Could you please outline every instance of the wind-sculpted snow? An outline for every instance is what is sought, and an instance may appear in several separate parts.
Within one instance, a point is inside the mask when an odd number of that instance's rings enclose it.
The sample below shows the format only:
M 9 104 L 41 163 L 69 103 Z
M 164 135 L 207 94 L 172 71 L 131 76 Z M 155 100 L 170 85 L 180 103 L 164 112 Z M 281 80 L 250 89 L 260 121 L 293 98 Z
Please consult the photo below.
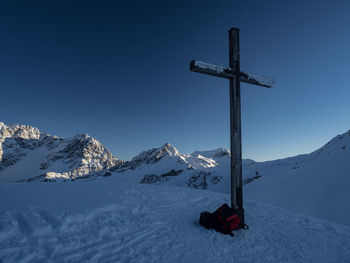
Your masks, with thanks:
M 246 221 L 251 229 L 235 231 L 234 237 L 203 228 L 198 223 L 199 213 L 204 210 L 213 211 L 224 202 L 228 202 L 229 196 L 224 194 L 173 187 L 125 184 L 115 184 L 108 179 L 99 181 L 64 184 L 27 184 L 25 189 L 22 184 L 13 184 L 10 188 L 0 184 L 0 198 L 15 198 L 10 210 L 4 211 L 4 207 L 0 205 L 0 261 L 5 263 L 20 262 L 158 262 L 189 262 L 193 263 L 212 262 L 299 262 L 332 263 L 347 262 L 350 257 L 350 228 L 327 222 L 256 202 L 246 202 Z M 14 193 L 29 196 L 26 200 L 17 200 Z M 47 200 L 40 198 L 47 195 Z

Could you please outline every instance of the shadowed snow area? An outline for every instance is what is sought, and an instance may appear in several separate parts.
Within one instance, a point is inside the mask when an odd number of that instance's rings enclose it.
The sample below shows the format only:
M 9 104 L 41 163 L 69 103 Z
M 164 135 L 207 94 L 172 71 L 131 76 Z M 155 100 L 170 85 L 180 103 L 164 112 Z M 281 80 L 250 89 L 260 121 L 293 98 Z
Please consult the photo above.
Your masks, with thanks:
M 319 149 L 309 154 L 301 155 L 284 159 L 261 163 L 257 163 L 252 169 L 257 169 L 262 177 L 245 186 L 245 195 L 249 198 L 314 216 L 319 217 L 338 223 L 350 226 L 350 206 L 347 204 L 350 199 L 350 131 L 337 136 Z
M 196 223 L 202 210 L 213 211 L 224 202 L 229 202 L 229 195 L 180 187 L 175 187 L 118 183 L 110 178 L 105 180 L 84 181 L 73 183 L 34 183 L 0 184 L 0 197 L 2 201 L 0 208 L 0 262 L 338 262 L 348 262 L 350 255 L 350 228 L 248 200 L 245 204 L 246 210 L 246 220 L 251 229 L 236 231 L 234 238 L 211 230 L 207 230 Z

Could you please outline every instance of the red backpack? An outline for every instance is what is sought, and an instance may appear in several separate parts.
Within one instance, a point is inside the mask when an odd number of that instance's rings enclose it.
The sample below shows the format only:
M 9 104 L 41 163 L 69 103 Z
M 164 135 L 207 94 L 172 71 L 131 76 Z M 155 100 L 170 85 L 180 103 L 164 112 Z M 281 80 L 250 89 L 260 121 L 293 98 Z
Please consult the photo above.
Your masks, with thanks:
M 219 232 L 233 236 L 233 235 L 232 231 L 241 228 L 245 228 L 247 227 L 243 225 L 238 213 L 233 209 L 231 208 L 225 203 L 220 207 L 213 213 L 212 213 L 205 211 L 201 213 L 199 223 L 203 226 L 208 229 L 212 228 Z

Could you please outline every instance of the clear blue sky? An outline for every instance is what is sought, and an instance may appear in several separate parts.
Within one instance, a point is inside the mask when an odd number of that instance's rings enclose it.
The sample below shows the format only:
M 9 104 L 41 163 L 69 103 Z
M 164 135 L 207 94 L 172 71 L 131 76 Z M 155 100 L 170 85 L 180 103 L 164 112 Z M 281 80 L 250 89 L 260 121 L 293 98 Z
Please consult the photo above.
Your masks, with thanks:
M 274 77 L 276 84 L 273 90 L 242 84 L 242 115 L 243 157 L 262 161 L 310 152 L 321 146 L 334 136 L 350 129 L 350 90 L 349 86 L 350 66 L 350 5 L 348 1 L 204 1 L 0 1 L 0 83 L 1 89 L 0 120 L 7 124 L 18 123 L 35 126 L 43 131 L 63 137 L 70 137 L 78 133 L 87 133 L 101 141 L 118 157 L 127 160 L 142 150 L 154 147 L 170 142 L 183 153 L 220 147 L 229 148 L 229 100 L 228 81 L 188 71 L 191 59 L 197 59 L 220 65 L 228 65 L 228 30 L 232 27 L 240 27 L 241 51 L 241 68 L 248 71 Z

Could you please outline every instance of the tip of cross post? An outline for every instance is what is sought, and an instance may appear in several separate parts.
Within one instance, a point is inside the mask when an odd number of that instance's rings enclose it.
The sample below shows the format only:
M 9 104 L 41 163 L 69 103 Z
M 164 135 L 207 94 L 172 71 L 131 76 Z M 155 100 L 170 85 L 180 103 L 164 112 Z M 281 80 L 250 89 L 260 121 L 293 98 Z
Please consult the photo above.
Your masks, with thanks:
M 234 31 L 240 31 L 240 29 L 233 27 L 229 30 L 229 32 Z

